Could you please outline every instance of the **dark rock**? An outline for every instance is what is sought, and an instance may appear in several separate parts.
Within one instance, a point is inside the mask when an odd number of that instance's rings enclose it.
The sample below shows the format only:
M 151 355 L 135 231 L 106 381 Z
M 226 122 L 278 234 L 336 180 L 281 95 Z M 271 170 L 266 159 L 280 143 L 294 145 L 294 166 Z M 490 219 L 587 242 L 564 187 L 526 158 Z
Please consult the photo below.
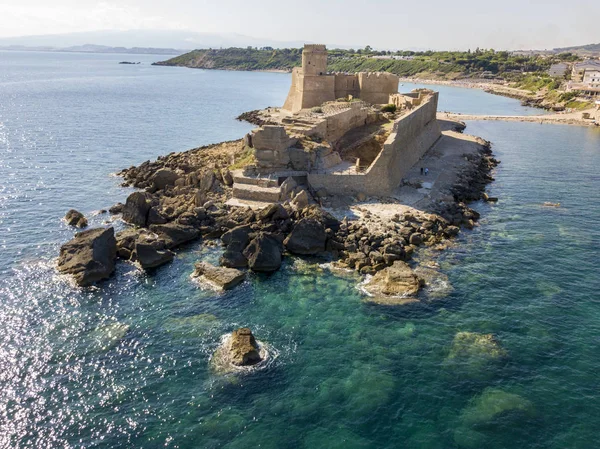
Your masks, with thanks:
M 259 212 L 258 217 L 261 221 L 265 221 L 272 220 L 274 221 L 279 220 L 284 220 L 289 218 L 289 214 L 285 208 L 281 204 L 277 203 L 273 203 L 268 206 Z
M 160 246 L 152 243 L 136 242 L 135 244 L 135 248 L 131 256 L 131 259 L 139 263 L 142 269 L 154 268 L 165 264 L 173 260 L 175 254 L 167 249 L 160 249 Z
M 92 284 L 97 281 L 108 278 L 113 273 L 115 266 L 116 250 L 117 252 L 114 230 L 111 226 L 110 228 L 98 228 L 92 229 L 76 234 L 74 238 L 62 246 L 58 260 L 58 268 L 61 273 L 72 275 L 77 283 L 81 286 L 87 286 Z
M 222 255 L 219 260 L 219 265 L 230 268 L 244 268 L 248 267 L 248 261 L 241 251 L 230 250 L 228 248 Z
M 180 177 L 176 172 L 168 168 L 164 168 L 157 171 L 151 179 L 153 186 L 156 190 L 161 190 L 168 186 L 173 186 Z
M 223 183 L 227 186 L 232 186 L 234 182 L 233 177 L 231 173 L 228 169 L 223 169 L 225 170 L 221 170 L 221 176 L 223 180 Z
M 409 243 L 412 245 L 420 245 L 422 242 L 423 244 L 423 238 L 422 234 L 418 233 L 412 233 L 409 239 Z
M 199 230 L 191 226 L 188 226 L 177 223 L 166 223 L 168 224 L 154 225 L 150 226 L 151 231 L 156 233 L 165 240 L 166 247 L 170 249 L 194 240 L 198 238 L 200 234 Z
M 282 249 L 281 242 L 271 234 L 259 233 L 244 250 L 243 254 L 248 260 L 249 267 L 254 271 L 261 272 L 271 272 L 279 269 L 282 261 Z
M 168 222 L 167 218 L 159 211 L 157 207 L 151 207 L 148 212 L 147 220 L 147 225 L 158 224 L 164 224 Z
M 287 250 L 293 254 L 306 255 L 313 255 L 324 251 L 326 246 L 327 236 L 324 225 L 319 221 L 312 219 L 301 219 L 294 227 L 289 236 L 285 239 L 284 244 Z
M 72 209 L 67 212 L 65 216 L 65 220 L 69 226 L 74 226 L 79 228 L 83 228 L 87 226 L 88 222 L 84 215 L 76 210 Z
M 236 286 L 244 280 L 246 275 L 243 271 L 231 268 L 216 267 L 210 264 L 203 262 L 199 262 L 195 264 L 195 270 L 192 276 L 199 277 L 203 277 L 209 281 L 217 285 L 224 290 L 230 289 Z
M 123 220 L 131 224 L 142 227 L 146 226 L 149 211 L 151 207 L 151 195 L 145 192 L 134 192 L 128 196 L 126 203 L 123 209 L 122 216 Z
M 122 213 L 125 206 L 124 204 L 120 202 L 109 208 L 109 213 L 112 215 L 116 215 Z
M 234 228 L 222 235 L 221 239 L 223 243 L 227 246 L 227 250 L 232 251 L 236 251 L 240 252 L 244 250 L 248 244 L 250 240 L 250 234 L 252 230 L 250 225 L 243 225 Z
M 207 192 L 212 190 L 213 189 L 213 185 L 216 179 L 214 172 L 211 170 L 205 170 L 201 175 L 199 188 L 200 186 L 200 191 Z

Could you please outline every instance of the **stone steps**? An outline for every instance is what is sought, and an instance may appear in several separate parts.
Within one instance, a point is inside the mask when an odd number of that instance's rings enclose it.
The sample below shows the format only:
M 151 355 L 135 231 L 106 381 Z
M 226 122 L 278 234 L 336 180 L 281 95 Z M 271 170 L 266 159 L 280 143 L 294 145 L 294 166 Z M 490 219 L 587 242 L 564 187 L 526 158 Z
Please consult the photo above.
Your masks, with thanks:
M 239 184 L 236 182 L 233 187 L 233 198 L 240 200 L 245 200 L 261 202 L 278 202 L 280 197 L 280 187 L 263 187 L 251 184 Z
M 278 187 L 278 178 L 262 177 L 254 177 L 243 175 L 242 170 L 239 171 L 234 171 L 232 174 L 235 185 L 253 185 L 261 187 Z

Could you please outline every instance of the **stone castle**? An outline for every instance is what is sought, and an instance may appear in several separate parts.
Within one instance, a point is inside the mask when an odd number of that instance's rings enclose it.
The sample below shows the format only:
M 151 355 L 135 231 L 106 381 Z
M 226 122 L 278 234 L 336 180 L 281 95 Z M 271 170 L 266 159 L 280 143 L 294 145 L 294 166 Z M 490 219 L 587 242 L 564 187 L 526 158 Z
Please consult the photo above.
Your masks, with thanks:
M 292 84 L 283 109 L 295 113 L 303 109 L 321 106 L 323 103 L 342 98 L 358 98 L 370 104 L 381 104 L 388 103 L 389 96 L 398 92 L 399 78 L 395 75 L 388 73 L 369 73 L 363 72 L 355 74 L 327 73 L 327 51 L 325 45 L 305 45 L 302 55 L 302 66 L 292 69 Z
M 403 177 L 411 168 L 442 136 L 437 118 L 438 93 L 423 88 L 404 94 L 398 93 L 399 79 L 395 75 L 384 73 L 330 74 L 326 73 L 327 57 L 326 48 L 322 45 L 308 45 L 304 49 L 302 67 L 294 70 L 289 94 L 282 108 L 269 108 L 258 112 L 260 126 L 245 137 L 245 143 L 254 156 L 254 164 L 234 173 L 233 201 L 251 206 L 290 200 L 303 190 L 319 197 L 331 195 L 390 195 L 401 183 Z M 290 191 L 290 177 L 295 188 Z

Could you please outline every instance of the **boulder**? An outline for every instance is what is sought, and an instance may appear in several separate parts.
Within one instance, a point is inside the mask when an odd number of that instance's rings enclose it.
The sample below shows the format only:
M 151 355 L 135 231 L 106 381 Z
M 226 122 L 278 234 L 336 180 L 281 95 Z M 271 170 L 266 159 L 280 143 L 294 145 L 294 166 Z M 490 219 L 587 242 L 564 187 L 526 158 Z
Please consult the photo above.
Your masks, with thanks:
M 297 222 L 292 231 L 284 241 L 285 248 L 291 253 L 301 255 L 314 255 L 324 251 L 326 246 L 327 236 L 324 225 L 320 222 L 314 219 L 302 219 Z
M 62 246 L 58 260 L 58 269 L 62 274 L 71 274 L 79 286 L 87 286 L 92 284 L 97 281 L 108 278 L 113 272 L 115 268 L 115 261 L 117 249 L 115 236 L 113 227 L 107 228 L 97 228 L 77 233 L 74 238 Z
M 145 192 L 134 192 L 129 195 L 123 208 L 122 215 L 123 220 L 131 224 L 142 227 L 146 226 L 149 211 L 151 207 L 151 195 Z
M 64 218 L 66 222 L 69 226 L 75 226 L 73 227 L 83 228 L 87 226 L 88 222 L 84 215 L 76 210 L 71 208 L 66 214 Z
M 416 296 L 422 286 L 422 282 L 409 266 L 404 261 L 394 261 L 392 265 L 376 273 L 371 280 L 365 287 L 368 292 L 376 295 L 379 294 L 391 296 L 408 297 L 412 297 Z
M 253 271 L 262 272 L 273 272 L 280 268 L 282 261 L 282 247 L 280 241 L 270 234 L 264 233 L 259 233 L 244 250 L 243 254 L 248 260 L 248 265 Z
M 275 221 L 280 220 L 284 220 L 290 217 L 287 211 L 281 204 L 277 203 L 273 203 L 263 209 L 259 212 L 258 217 L 260 220 L 265 222 L 271 220 Z
M 199 230 L 193 227 L 177 223 L 169 223 L 165 224 L 150 225 L 150 230 L 158 234 L 165 242 L 166 247 L 170 249 L 194 240 L 198 238 L 200 234 Z
M 229 354 L 231 363 L 237 366 L 244 366 L 256 364 L 261 361 L 258 344 L 250 329 L 248 328 L 240 328 L 232 332 L 229 344 Z
M 154 206 L 149 209 L 148 213 L 147 220 L 146 219 L 148 225 L 157 224 L 164 224 L 168 222 L 167 218 L 160 212 L 158 208 Z
M 157 171 L 151 179 L 153 186 L 156 190 L 161 190 L 168 186 L 173 186 L 180 177 L 176 172 L 168 168 L 164 168 Z
M 241 251 L 230 250 L 226 250 L 222 255 L 219 260 L 219 264 L 224 267 L 233 268 L 244 268 L 248 267 L 248 261 Z
M 165 264 L 173 260 L 174 256 L 174 253 L 167 249 L 160 248 L 160 246 L 155 243 L 137 241 L 130 259 L 136 261 L 144 270 L 157 267 Z
M 292 198 L 291 197 L 292 193 L 293 193 L 297 186 L 297 185 L 296 181 L 291 177 L 289 177 L 281 184 L 280 189 L 280 201 L 285 201 Z
M 412 245 L 418 246 L 419 245 L 422 243 L 423 243 L 423 237 L 421 233 L 414 233 L 410 235 L 409 242 Z
M 221 176 L 223 180 L 223 183 L 227 186 L 232 186 L 234 182 L 234 180 L 231 172 L 227 169 L 223 169 L 222 171 L 221 169 Z
M 118 202 L 118 203 L 109 208 L 109 213 L 112 215 L 116 215 L 122 213 L 125 205 L 122 203 Z
M 221 236 L 222 242 L 227 246 L 227 250 L 236 251 L 240 252 L 244 250 L 248 244 L 250 240 L 249 236 L 252 230 L 250 225 L 241 225 L 243 226 L 238 226 L 232 229 Z
M 216 267 L 210 264 L 203 262 L 199 262 L 195 264 L 195 270 L 193 274 L 194 277 L 202 277 L 218 286 L 224 290 L 229 290 L 241 283 L 245 278 L 245 272 L 231 268 Z
M 307 191 L 303 189 L 295 195 L 291 203 L 297 207 L 295 208 L 302 209 L 306 207 L 307 207 L 309 203 L 309 199 Z
M 201 173 L 200 178 L 200 182 L 199 187 L 201 192 L 207 192 L 212 190 L 215 179 L 216 179 L 215 174 L 212 170 L 206 170 Z

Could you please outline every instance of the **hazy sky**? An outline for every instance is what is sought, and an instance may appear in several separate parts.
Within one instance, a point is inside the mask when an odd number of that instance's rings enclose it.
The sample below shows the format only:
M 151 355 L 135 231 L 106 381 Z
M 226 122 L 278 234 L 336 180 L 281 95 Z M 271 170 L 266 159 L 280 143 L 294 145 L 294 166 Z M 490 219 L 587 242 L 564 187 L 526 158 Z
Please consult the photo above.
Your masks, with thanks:
M 307 0 L 290 2 L 285 0 L 107 0 L 0 0 L 0 37 L 102 30 L 159 29 L 174 29 L 204 32 L 224 32 L 285 41 L 308 41 L 329 44 L 372 46 L 376 48 L 433 48 L 464 49 L 477 47 L 503 49 L 549 48 L 600 42 L 600 1 L 575 0 L 569 1 L 547 0 L 450 1 L 446 0 L 397 1 L 383 0 L 362 1 L 356 0 Z

